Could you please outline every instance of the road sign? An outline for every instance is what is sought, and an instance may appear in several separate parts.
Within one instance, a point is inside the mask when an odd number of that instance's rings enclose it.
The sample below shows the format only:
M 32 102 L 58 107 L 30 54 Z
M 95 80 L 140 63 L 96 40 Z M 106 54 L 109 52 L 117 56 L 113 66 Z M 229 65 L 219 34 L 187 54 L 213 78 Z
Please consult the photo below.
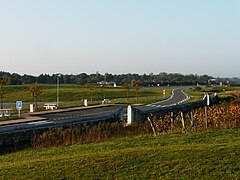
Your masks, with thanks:
M 17 110 L 21 110 L 22 108 L 22 101 L 16 101 L 16 108 Z

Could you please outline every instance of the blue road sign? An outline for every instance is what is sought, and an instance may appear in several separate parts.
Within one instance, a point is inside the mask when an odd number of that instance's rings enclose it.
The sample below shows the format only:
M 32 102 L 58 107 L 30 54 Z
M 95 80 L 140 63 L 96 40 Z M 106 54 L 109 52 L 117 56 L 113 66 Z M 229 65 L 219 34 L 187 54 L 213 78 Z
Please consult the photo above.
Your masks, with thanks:
M 22 108 L 22 101 L 16 101 L 16 108 L 17 110 L 21 110 Z

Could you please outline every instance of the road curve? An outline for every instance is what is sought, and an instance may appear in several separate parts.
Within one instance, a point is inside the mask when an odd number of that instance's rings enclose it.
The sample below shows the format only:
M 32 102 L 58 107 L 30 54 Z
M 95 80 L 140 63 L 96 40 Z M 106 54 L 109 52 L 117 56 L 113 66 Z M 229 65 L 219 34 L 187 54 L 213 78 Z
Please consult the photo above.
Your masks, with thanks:
M 139 106 L 135 106 L 135 108 L 136 108 L 143 111 L 149 110 L 157 108 L 173 106 L 185 102 L 190 99 L 190 96 L 185 93 L 184 90 L 185 89 L 174 89 L 172 92 L 172 94 L 170 98 L 162 101 L 146 105 Z
M 13 132 L 25 130 L 30 129 L 37 129 L 43 127 L 56 127 L 64 125 L 64 124 L 73 123 L 88 122 L 96 120 L 103 119 L 107 117 L 114 111 L 119 108 L 122 108 L 119 106 L 109 106 L 105 107 L 101 107 L 89 109 L 76 110 L 67 112 L 61 112 L 42 115 L 39 116 L 44 119 L 36 121 L 29 122 L 25 122 L 17 124 L 12 124 L 0 125 L 0 134 L 3 133 Z M 156 108 L 172 106 L 178 104 L 180 104 L 189 99 L 190 99 L 190 96 L 186 94 L 183 90 L 184 89 L 176 89 L 172 91 L 172 95 L 169 99 L 151 104 L 140 106 L 135 106 L 135 109 L 136 108 L 143 111 L 151 110 Z

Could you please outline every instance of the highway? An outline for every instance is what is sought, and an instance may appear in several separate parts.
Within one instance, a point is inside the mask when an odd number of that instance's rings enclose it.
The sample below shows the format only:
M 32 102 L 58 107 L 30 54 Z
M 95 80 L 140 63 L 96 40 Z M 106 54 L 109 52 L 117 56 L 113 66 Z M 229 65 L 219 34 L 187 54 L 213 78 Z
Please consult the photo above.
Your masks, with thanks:
M 23 122 L 14 124 L 0 124 L 0 134 L 4 133 L 15 132 L 37 129 L 42 128 L 47 128 L 60 127 L 66 125 L 71 125 L 80 123 L 97 121 L 102 120 L 109 119 L 113 114 L 122 110 L 123 106 L 110 105 L 101 107 L 84 109 L 84 108 L 80 109 L 49 111 L 35 114 L 39 116 L 43 119 L 38 120 L 34 120 L 34 115 L 33 120 L 25 122 L 26 120 L 23 119 Z M 172 91 L 172 95 L 169 99 L 151 104 L 138 106 L 133 106 L 141 111 L 146 111 L 158 108 L 163 107 L 173 106 L 177 104 L 181 104 L 191 98 L 181 89 L 176 89 Z
M 154 103 L 151 104 L 138 106 L 133 106 L 139 110 L 144 111 L 145 111 L 158 108 L 165 107 L 173 106 L 179 104 L 183 103 L 190 99 L 190 96 L 185 93 L 183 89 L 176 89 L 172 91 L 172 95 L 169 99 Z
M 0 124 L 0 134 L 4 133 L 15 132 L 37 129 L 42 128 L 48 128 L 59 127 L 67 124 L 70 125 L 82 123 L 87 122 L 92 122 L 106 119 L 110 117 L 113 113 L 121 110 L 121 106 L 105 106 L 107 107 L 102 107 L 86 109 L 70 111 L 51 113 L 50 110 L 47 114 L 39 115 L 44 119 L 40 120 L 34 120 L 20 123 L 3 125 Z

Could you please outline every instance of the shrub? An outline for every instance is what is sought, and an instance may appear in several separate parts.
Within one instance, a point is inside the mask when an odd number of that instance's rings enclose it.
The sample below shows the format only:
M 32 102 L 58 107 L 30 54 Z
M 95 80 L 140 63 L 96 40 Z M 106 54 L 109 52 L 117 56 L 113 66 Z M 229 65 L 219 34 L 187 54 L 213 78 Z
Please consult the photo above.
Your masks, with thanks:
M 130 126 L 124 127 L 124 124 L 120 122 L 100 122 L 96 124 L 84 124 L 77 126 L 69 128 L 57 128 L 51 129 L 45 132 L 38 137 L 35 143 L 34 143 L 36 147 L 45 147 L 63 145 L 69 145 L 77 143 L 86 143 L 99 142 L 107 140 L 112 138 L 121 137 L 132 135 L 143 134 L 149 133 L 149 127 L 147 123 L 134 123 Z

